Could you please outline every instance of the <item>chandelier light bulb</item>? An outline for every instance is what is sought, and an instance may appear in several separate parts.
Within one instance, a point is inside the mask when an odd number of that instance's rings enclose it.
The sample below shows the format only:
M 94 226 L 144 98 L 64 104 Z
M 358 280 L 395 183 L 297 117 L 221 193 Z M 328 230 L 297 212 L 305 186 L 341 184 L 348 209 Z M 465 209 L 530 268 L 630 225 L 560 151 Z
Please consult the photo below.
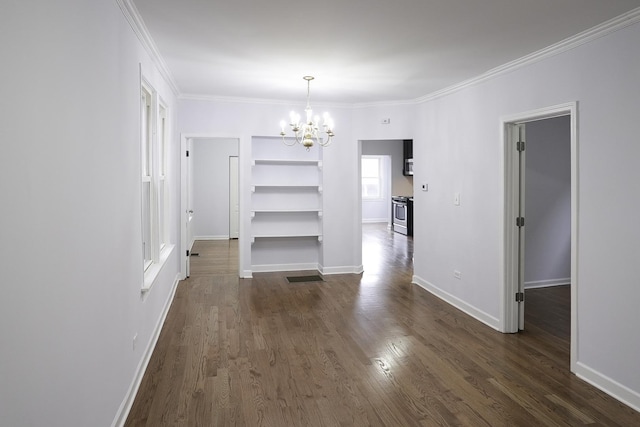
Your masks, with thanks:
M 315 78 L 312 76 L 306 76 L 302 78 L 307 81 L 307 104 L 305 110 L 307 120 L 303 123 L 300 122 L 301 116 L 293 111 L 290 114 L 290 124 L 291 130 L 294 134 L 294 139 L 291 143 L 287 142 L 285 129 L 286 123 L 283 119 L 280 123 L 281 130 L 280 135 L 285 145 L 292 146 L 297 143 L 302 145 L 308 150 L 316 143 L 321 146 L 328 146 L 331 142 L 334 135 L 333 130 L 333 121 L 326 111 L 323 115 L 322 131 L 320 128 L 320 117 L 317 115 L 313 116 L 313 111 L 310 106 L 310 81 Z M 321 133 L 326 134 L 326 139 L 324 142 Z

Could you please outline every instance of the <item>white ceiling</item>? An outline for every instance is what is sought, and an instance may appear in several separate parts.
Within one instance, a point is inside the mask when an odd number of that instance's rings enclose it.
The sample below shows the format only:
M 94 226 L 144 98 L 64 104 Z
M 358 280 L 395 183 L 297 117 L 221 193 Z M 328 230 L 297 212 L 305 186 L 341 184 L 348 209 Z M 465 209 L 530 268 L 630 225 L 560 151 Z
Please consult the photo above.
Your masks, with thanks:
M 311 84 L 312 101 L 355 104 L 416 99 L 479 75 L 489 70 L 554 44 L 640 6 L 640 0 L 328 0 L 313 2 L 306 0 L 133 0 L 146 26 L 182 95 L 304 101 L 306 91 L 305 74 L 317 77 Z

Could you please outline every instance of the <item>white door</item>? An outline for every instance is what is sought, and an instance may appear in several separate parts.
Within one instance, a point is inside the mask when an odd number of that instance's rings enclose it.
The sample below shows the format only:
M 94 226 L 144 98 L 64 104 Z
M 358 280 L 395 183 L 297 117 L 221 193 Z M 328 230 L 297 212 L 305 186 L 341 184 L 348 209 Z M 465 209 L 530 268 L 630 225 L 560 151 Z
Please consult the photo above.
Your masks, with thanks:
M 237 239 L 239 236 L 239 171 L 239 160 L 237 156 L 230 156 L 229 159 L 229 231 L 229 239 Z
M 518 210 L 516 222 L 516 226 L 518 229 L 518 291 L 516 298 L 518 305 L 518 330 L 524 330 L 524 310 L 525 301 L 524 294 L 525 290 L 524 285 L 525 253 L 525 174 L 526 167 L 525 158 L 525 124 L 517 124 L 514 134 L 518 136 L 516 143 L 516 148 L 518 155 L 518 169 L 519 173 L 518 182 Z
M 187 253 L 185 264 L 186 277 L 189 277 L 190 273 L 190 253 L 194 242 L 192 229 L 194 213 L 192 206 L 193 195 L 192 192 L 193 184 L 192 186 L 193 172 L 191 166 L 191 161 L 190 152 L 192 152 L 192 139 L 187 139 L 185 167 L 186 177 L 186 214 L 185 218 L 186 218 L 185 228 Z

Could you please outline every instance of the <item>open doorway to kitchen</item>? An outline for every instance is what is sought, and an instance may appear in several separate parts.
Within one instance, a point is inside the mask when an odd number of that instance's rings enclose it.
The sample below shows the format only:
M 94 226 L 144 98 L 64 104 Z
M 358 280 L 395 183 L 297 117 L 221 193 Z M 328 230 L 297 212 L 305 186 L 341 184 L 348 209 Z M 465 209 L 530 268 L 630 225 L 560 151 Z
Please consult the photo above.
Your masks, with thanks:
M 373 279 L 377 277 L 380 271 L 389 271 L 398 268 L 407 272 L 407 281 L 410 282 L 413 271 L 413 245 L 412 226 L 408 226 L 407 221 L 412 220 L 412 216 L 408 212 L 410 198 L 412 208 L 413 186 L 413 177 L 405 174 L 406 145 L 404 140 L 360 140 L 361 152 L 360 173 L 361 179 L 362 259 L 364 274 L 363 280 Z M 395 209 L 394 202 L 395 198 L 403 198 L 403 205 L 400 214 L 403 224 L 394 226 Z

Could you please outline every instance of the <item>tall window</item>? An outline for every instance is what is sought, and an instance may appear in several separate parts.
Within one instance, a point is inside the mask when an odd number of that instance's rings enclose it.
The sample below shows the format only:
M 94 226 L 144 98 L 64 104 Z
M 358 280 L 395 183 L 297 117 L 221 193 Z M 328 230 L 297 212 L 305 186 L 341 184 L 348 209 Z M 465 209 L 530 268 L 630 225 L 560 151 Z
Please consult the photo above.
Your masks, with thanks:
M 164 249 L 168 242 L 168 226 L 166 218 L 166 213 L 168 209 L 168 203 L 166 179 L 166 162 L 167 130 L 167 108 L 162 102 L 159 106 L 158 123 L 158 226 L 160 250 Z
M 362 156 L 361 162 L 362 180 L 362 199 L 382 199 L 381 172 L 381 157 L 377 156 Z
M 167 165 L 168 112 L 166 106 L 159 97 L 156 91 L 143 79 L 141 86 L 141 165 L 142 233 L 144 284 L 143 289 L 149 289 L 172 247 L 169 243 L 167 214 L 168 210 Z
M 152 228 L 153 224 L 152 193 L 152 182 L 153 160 L 152 156 L 153 136 L 153 97 L 151 88 L 147 85 L 143 83 L 141 90 L 141 145 L 142 197 L 142 239 L 144 259 L 144 270 L 148 269 L 152 263 L 153 259 L 152 252 Z

